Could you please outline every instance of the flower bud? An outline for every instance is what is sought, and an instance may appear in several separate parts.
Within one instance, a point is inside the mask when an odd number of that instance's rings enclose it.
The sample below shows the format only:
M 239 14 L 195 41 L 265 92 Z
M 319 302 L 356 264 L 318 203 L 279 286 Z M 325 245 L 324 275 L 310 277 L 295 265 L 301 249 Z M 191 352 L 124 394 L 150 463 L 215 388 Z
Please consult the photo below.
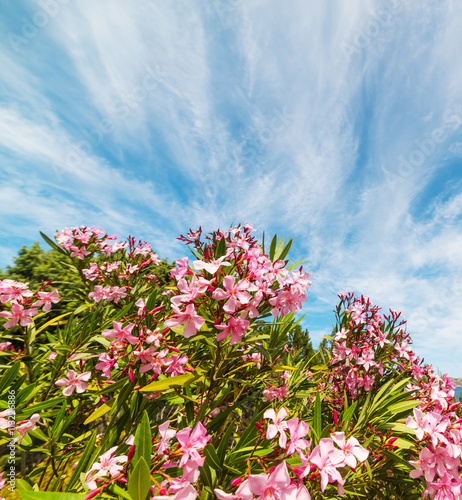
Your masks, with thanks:
M 232 480 L 231 483 L 232 486 L 236 486 L 240 484 L 243 480 L 243 478 L 236 478 Z
M 135 379 L 133 370 L 130 368 L 128 372 L 128 376 L 131 383 L 133 384 L 135 383 Z
M 134 445 L 132 445 L 129 450 L 127 457 L 127 463 L 131 461 L 132 460 L 135 453 L 136 446 Z
M 98 488 L 90 493 L 90 494 L 86 496 L 84 500 L 89 500 L 94 497 L 98 494 L 100 493 L 101 489 L 102 488 Z

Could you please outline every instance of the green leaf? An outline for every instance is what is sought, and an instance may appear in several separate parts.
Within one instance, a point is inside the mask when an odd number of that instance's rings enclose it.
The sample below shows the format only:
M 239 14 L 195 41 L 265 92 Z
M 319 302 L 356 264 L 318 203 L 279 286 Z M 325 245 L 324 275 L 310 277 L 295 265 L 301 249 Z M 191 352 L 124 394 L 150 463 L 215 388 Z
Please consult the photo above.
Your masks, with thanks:
M 214 469 L 218 471 L 221 471 L 223 466 L 223 462 L 219 458 L 215 449 L 211 444 L 207 444 L 205 448 L 204 449 L 204 454 L 206 462 Z
M 281 254 L 277 257 L 279 257 L 278 260 L 284 260 L 288 253 L 292 245 L 293 241 L 294 240 L 290 239 L 286 246 L 283 250 Z
M 68 256 L 67 252 L 62 248 L 59 246 L 52 240 L 47 236 L 44 233 L 40 232 L 40 234 L 45 241 L 53 248 L 62 254 L 66 256 Z
M 272 261 L 274 261 L 274 255 L 276 247 L 277 241 L 277 235 L 274 235 L 270 245 L 269 255 L 269 259 Z
M 139 459 L 143 457 L 147 465 L 151 463 L 152 448 L 151 435 L 151 430 L 149 418 L 147 411 L 145 410 L 143 413 L 141 421 L 137 428 L 135 435 L 135 454 L 133 460 L 134 464 L 138 463 Z
M 204 376 L 200 375 L 196 372 L 188 373 L 160 380 L 155 381 L 140 389 L 141 392 L 150 392 L 163 391 L 169 389 L 173 387 L 178 386 L 184 387 L 190 385 L 191 383 L 198 382 L 204 378 Z
M 84 421 L 84 425 L 86 425 L 96 420 L 104 415 L 110 411 L 115 400 L 115 398 L 109 401 L 110 402 L 104 404 L 95 411 Z
M 126 500 L 133 500 L 129 493 L 124 490 L 116 484 L 113 484 L 106 488 L 106 491 L 113 493 L 125 499 Z
M 150 470 L 143 456 L 141 456 L 135 466 L 130 476 L 128 483 L 128 491 L 133 500 L 145 500 L 149 491 L 151 484 L 150 474 Z
M 224 237 L 222 237 L 219 241 L 216 248 L 215 254 L 215 258 L 217 259 L 222 256 L 226 254 L 226 249 L 227 251 L 226 245 L 226 241 Z
M 20 491 L 32 491 L 32 487 L 26 480 L 18 478 L 15 481 L 16 488 Z
M 228 452 L 228 447 L 229 441 L 233 432 L 234 426 L 234 422 L 228 423 L 228 427 L 225 432 L 221 439 L 221 441 L 217 451 L 217 453 L 220 463 L 222 463 L 223 465 L 225 458 L 227 450 Z
M 321 403 L 319 395 L 317 392 L 314 407 L 313 431 L 317 440 L 319 441 L 321 433 Z
M 2 394 L 5 389 L 10 387 L 11 383 L 15 379 L 19 372 L 21 364 L 19 360 L 16 363 L 7 370 L 1 378 L 0 385 L 0 394 Z
M 73 312 L 68 312 L 54 318 L 53 318 L 47 322 L 35 331 L 31 336 L 31 340 L 35 338 L 36 335 L 48 327 L 58 322 L 60 319 L 70 315 Z
M 278 243 L 275 249 L 274 254 L 274 261 L 280 260 L 279 259 L 279 257 L 282 253 L 284 249 L 284 236 Z
M 87 496 L 85 493 L 81 494 L 71 493 L 53 492 L 49 492 L 23 491 L 18 490 L 18 493 L 21 499 L 22 500 L 84 500 Z
M 290 271 L 294 269 L 305 262 L 306 260 L 307 262 L 307 258 L 305 258 L 293 264 L 288 267 L 287 268 L 288 271 Z
M 79 477 L 81 472 L 83 472 L 90 468 L 90 459 L 94 451 L 96 440 L 97 430 L 95 430 L 86 447 L 85 448 L 81 458 L 80 458 L 76 467 L 66 487 L 66 491 L 72 488 L 72 487 Z

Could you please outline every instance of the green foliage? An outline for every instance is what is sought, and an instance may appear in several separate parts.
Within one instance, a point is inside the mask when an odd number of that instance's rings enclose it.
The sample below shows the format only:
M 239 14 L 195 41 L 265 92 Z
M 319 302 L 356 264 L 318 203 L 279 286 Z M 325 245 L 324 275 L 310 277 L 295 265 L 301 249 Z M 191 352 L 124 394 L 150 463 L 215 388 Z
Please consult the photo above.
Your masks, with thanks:
M 329 498 L 419 498 L 425 488 L 424 479 L 413 480 L 408 476 L 423 446 L 406 423 L 416 407 L 429 412 L 439 411 L 456 426 L 456 406 L 446 411 L 431 394 L 436 383 L 445 397 L 448 382 L 419 367 L 404 343 L 409 340 L 396 316 L 380 317 L 377 309 L 364 299 L 344 298 L 337 307 L 334 334 L 314 350 L 307 330 L 302 328 L 296 313 L 307 289 L 306 277 L 297 272 L 291 277 L 282 271 L 291 243 L 272 238 L 268 255 L 251 237 L 249 228 L 236 227 L 229 233 L 214 232 L 201 242 L 201 230 L 182 238 L 205 269 L 176 268 L 176 281 L 169 279 L 170 264 L 157 262 L 150 249 L 131 241 L 105 254 L 106 235 L 72 229 L 73 247 L 87 252 L 79 259 L 62 238 L 46 253 L 37 244 L 21 249 L 14 266 L 8 268 L 1 278 L 27 282 L 34 294 L 27 305 L 31 307 L 42 284 L 52 278 L 63 299 L 48 313 L 37 314 L 26 324 L 15 324 L 5 329 L 1 339 L 15 342 L 13 351 L 1 351 L 0 412 L 10 408 L 13 397 L 16 421 L 29 421 L 27 429 L 12 431 L 18 439 L 16 467 L 21 468 L 20 496 L 24 500 L 85 498 L 93 490 L 95 498 L 145 500 L 151 490 L 155 496 L 173 495 L 176 485 L 182 481 L 182 495 L 208 500 L 216 497 L 215 489 L 236 493 L 236 481 L 284 467 L 293 484 L 304 484 L 314 500 Z M 316 462 L 316 455 L 327 443 L 334 448 L 334 439 L 355 439 L 364 456 L 352 465 L 345 460 L 336 463 L 338 477 L 322 483 L 323 470 Z M 278 434 L 271 431 L 273 412 L 286 414 Z M 116 300 L 94 296 L 102 286 L 120 293 Z M 4 300 L 2 324 L 9 320 L 14 300 Z M 10 437 L 4 425 L 0 430 L 0 445 L 6 445 Z M 85 278 L 91 266 L 95 280 Z M 268 274 L 265 283 L 255 277 Z M 301 436 L 294 437 L 297 425 Z

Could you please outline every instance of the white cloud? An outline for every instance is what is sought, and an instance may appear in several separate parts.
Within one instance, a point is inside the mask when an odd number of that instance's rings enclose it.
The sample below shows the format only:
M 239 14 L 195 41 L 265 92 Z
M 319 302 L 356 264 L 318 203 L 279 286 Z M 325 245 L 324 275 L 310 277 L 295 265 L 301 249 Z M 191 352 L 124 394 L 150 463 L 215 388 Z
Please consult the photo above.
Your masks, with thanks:
M 337 291 L 350 288 L 369 295 L 374 302 L 404 311 L 419 348 L 428 359 L 442 360 L 450 344 L 457 343 L 459 292 L 448 291 L 448 283 L 462 281 L 460 258 L 462 231 L 458 223 L 462 209 L 460 174 L 443 170 L 454 157 L 460 137 L 462 90 L 458 84 L 462 70 L 460 58 L 462 8 L 453 0 L 439 4 L 402 0 L 395 11 L 388 2 L 279 2 L 252 0 L 231 3 L 169 2 L 134 5 L 119 1 L 67 5 L 44 31 L 44 40 L 60 54 L 61 71 L 47 64 L 42 74 L 33 66 L 27 69 L 25 58 L 12 59 L 6 49 L 0 51 L 6 100 L 0 118 L 0 146 L 4 154 L 5 173 L 15 181 L 1 191 L 10 204 L 2 206 L 5 228 L 15 234 L 91 220 L 98 225 L 155 237 L 164 252 L 181 253 L 173 237 L 193 226 L 224 227 L 231 222 L 252 222 L 261 230 L 295 235 L 294 259 L 309 255 L 313 273 L 313 313 L 325 312 L 328 326 Z M 428 152 L 419 152 L 439 129 L 445 137 Z M 86 133 L 99 129 L 86 151 L 75 154 Z M 458 377 L 456 357 L 452 355 L 441 368 Z M 31 39 L 28 54 L 45 63 L 45 55 Z M 115 130 L 100 133 L 106 119 Z M 28 201 L 22 206 L 13 206 L 20 195 Z M 325 324 L 314 328 L 325 332 Z

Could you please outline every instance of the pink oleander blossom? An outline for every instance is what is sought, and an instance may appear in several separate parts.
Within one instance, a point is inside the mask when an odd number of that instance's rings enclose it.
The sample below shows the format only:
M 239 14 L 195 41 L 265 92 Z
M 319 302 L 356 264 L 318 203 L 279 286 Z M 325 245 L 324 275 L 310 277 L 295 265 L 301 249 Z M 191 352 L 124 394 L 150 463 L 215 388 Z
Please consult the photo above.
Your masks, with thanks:
M 234 494 L 227 493 L 218 488 L 213 491 L 219 500 L 253 500 L 254 496 L 250 489 L 248 480 L 244 480 L 240 485 Z
M 290 435 L 290 439 L 287 448 L 287 455 L 291 455 L 296 452 L 300 453 L 302 451 L 308 448 L 310 444 L 305 438 L 309 431 L 309 426 L 305 421 L 301 421 L 297 418 L 293 418 L 286 422 L 287 424 Z
M 257 500 L 282 500 L 284 493 L 290 485 L 291 482 L 286 463 L 282 461 L 270 475 L 264 473 L 256 475 L 250 475 L 248 479 L 249 488 L 253 495 L 257 496 Z
M 108 378 L 112 377 L 111 376 L 111 370 L 114 366 L 116 368 L 118 367 L 117 362 L 117 360 L 110 357 L 109 357 L 108 353 L 104 353 L 99 356 L 98 360 L 101 362 L 95 365 L 95 370 L 101 370 L 102 372 L 102 376 Z
M 240 317 L 231 316 L 229 319 L 227 324 L 224 323 L 214 326 L 218 329 L 223 331 L 217 335 L 217 341 L 222 341 L 230 335 L 230 343 L 234 344 L 240 341 L 242 336 L 247 330 L 251 322 Z
M 363 447 L 362 447 L 358 441 L 355 437 L 350 437 L 346 442 L 344 432 L 331 433 L 331 437 L 336 444 L 339 448 L 341 452 L 338 456 L 342 458 L 345 463 L 352 468 L 356 468 L 357 460 L 364 462 L 367 458 L 370 452 Z
M 7 329 L 11 328 L 19 323 L 23 327 L 30 325 L 33 321 L 31 316 L 37 316 L 38 312 L 37 308 L 33 307 L 29 309 L 25 310 L 23 305 L 14 303 L 12 305 L 12 312 L 4 311 L 0 312 L 0 317 L 11 318 L 10 320 L 6 322 L 3 326 Z
M 168 420 L 162 424 L 158 426 L 159 433 L 161 437 L 161 439 L 158 445 L 157 454 L 161 455 L 170 448 L 170 441 L 176 434 L 175 430 L 169 428 L 170 424 L 170 420 Z
M 138 342 L 138 338 L 132 335 L 131 333 L 136 324 L 132 323 L 122 328 L 122 323 L 114 321 L 112 321 L 114 330 L 107 329 L 102 332 L 102 336 L 106 338 L 116 338 L 117 342 L 122 343 L 127 341 L 133 345 Z
M 223 307 L 224 312 L 231 314 L 234 313 L 239 305 L 245 305 L 250 301 L 252 297 L 246 290 L 252 287 L 249 281 L 245 280 L 242 280 L 235 284 L 235 277 L 231 276 L 225 276 L 223 279 L 223 285 L 224 289 L 218 288 L 213 292 L 212 297 L 217 300 L 223 300 L 227 299 Z
M 197 331 L 201 328 L 205 321 L 205 319 L 198 315 L 196 312 L 193 304 L 189 304 L 183 311 L 179 309 L 176 305 L 172 305 L 173 310 L 177 313 L 174 317 L 164 322 L 164 326 L 171 328 L 180 326 L 184 324 L 185 325 L 184 329 L 183 334 L 185 338 L 189 338 L 197 334 Z
M 26 434 L 28 431 L 32 431 L 36 429 L 36 425 L 40 418 L 39 414 L 36 413 L 31 416 L 30 419 L 23 421 L 19 422 L 18 425 L 16 425 L 15 429 L 20 435 L 21 436 L 17 444 L 21 444 L 22 440 L 24 439 Z
M 335 449 L 333 441 L 328 438 L 322 438 L 319 443 L 314 449 L 308 460 L 318 467 L 321 478 L 321 490 L 323 493 L 329 482 L 343 484 L 344 480 L 336 467 L 342 467 L 345 463 L 343 459 L 343 455 L 339 450 Z M 305 471 L 305 475 L 311 471 L 309 466 Z
M 91 378 L 91 372 L 85 372 L 77 376 L 75 370 L 69 370 L 66 378 L 61 378 L 54 383 L 58 386 L 64 386 L 63 395 L 71 396 L 75 389 L 77 393 L 82 393 L 87 390 L 88 385 L 85 383 Z
M 88 488 L 94 491 L 97 487 L 95 480 L 98 477 L 102 477 L 109 473 L 113 477 L 117 476 L 123 468 L 123 466 L 119 464 L 127 462 L 127 456 L 120 456 L 114 457 L 115 450 L 118 448 L 115 446 L 99 457 L 99 462 L 93 464 L 92 466 L 85 476 L 85 482 Z
M 288 416 L 288 412 L 285 408 L 281 408 L 277 414 L 277 416 L 274 409 L 270 409 L 265 411 L 264 416 L 265 419 L 271 419 L 273 423 L 268 424 L 266 437 L 269 441 L 278 435 L 276 434 L 280 434 L 279 441 L 279 445 L 282 449 L 286 447 L 287 440 L 287 436 L 284 431 L 288 428 L 288 423 L 283 420 Z
M 46 312 L 50 311 L 52 304 L 58 303 L 61 299 L 59 296 L 58 290 L 56 288 L 50 292 L 38 292 L 39 300 L 32 304 L 36 307 L 43 306 L 42 311 Z
M 203 449 L 211 438 L 211 436 L 207 436 L 207 431 L 203 425 L 199 422 L 191 432 L 191 427 L 187 427 L 177 432 L 176 438 L 180 444 L 181 448 L 182 457 L 179 464 L 179 468 L 185 465 L 188 460 L 192 460 L 198 463 L 199 467 L 203 465 L 204 458 L 199 455 L 199 451 Z

